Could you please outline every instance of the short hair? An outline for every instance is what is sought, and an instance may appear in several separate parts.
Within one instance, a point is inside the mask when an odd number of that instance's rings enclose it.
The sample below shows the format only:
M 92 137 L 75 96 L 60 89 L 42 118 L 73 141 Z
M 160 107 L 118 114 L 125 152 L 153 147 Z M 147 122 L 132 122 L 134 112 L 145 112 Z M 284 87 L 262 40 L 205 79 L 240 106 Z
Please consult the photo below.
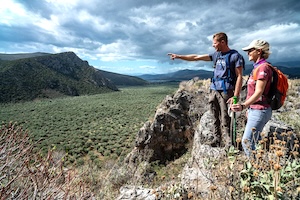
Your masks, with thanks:
M 228 39 L 227 35 L 223 32 L 218 32 L 220 33 L 217 33 L 213 35 L 213 39 L 215 39 L 220 42 L 223 40 L 224 40 L 227 45 L 228 43 Z

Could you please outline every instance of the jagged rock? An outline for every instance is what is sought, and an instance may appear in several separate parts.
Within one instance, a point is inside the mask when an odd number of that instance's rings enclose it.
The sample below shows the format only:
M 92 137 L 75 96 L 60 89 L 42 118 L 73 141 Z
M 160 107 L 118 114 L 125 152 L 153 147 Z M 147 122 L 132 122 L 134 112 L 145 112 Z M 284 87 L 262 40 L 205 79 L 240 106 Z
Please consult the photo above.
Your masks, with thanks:
M 224 156 L 225 153 L 224 148 L 213 147 L 206 145 L 200 144 L 196 142 L 193 144 L 197 144 L 197 147 L 193 147 L 193 151 L 192 156 L 189 161 L 185 166 L 180 176 L 182 185 L 183 185 L 193 191 L 196 191 L 202 198 L 207 199 L 208 195 L 210 191 L 210 186 L 214 185 L 216 187 L 217 183 L 216 179 L 212 173 L 211 167 L 213 162 L 218 162 L 219 159 Z M 220 190 L 222 187 L 222 185 L 217 185 Z M 195 134 L 195 140 L 197 137 Z M 199 141 L 199 139 L 196 140 Z
M 294 131 L 293 127 L 290 126 L 277 119 L 273 116 L 270 121 L 266 124 L 262 132 L 267 136 L 268 142 L 268 146 L 266 147 L 269 147 L 269 145 L 274 143 L 274 136 L 276 136 L 276 139 L 284 141 L 286 141 L 286 147 L 288 148 L 288 152 L 292 151 L 295 143 L 295 140 L 298 140 L 298 138 Z
M 216 135 L 212 134 L 212 118 L 213 116 L 211 112 L 209 111 L 208 111 L 204 113 L 200 120 L 200 126 L 197 127 L 196 132 L 197 137 L 194 137 L 194 144 L 192 145 L 203 144 L 209 144 L 213 142 L 219 138 L 215 138 L 215 136 Z
M 148 156 L 147 160 L 150 162 L 158 160 L 162 163 L 168 160 L 172 160 L 179 157 L 186 152 L 186 145 L 193 136 L 193 127 L 188 115 L 189 107 L 191 100 L 191 93 L 184 91 L 180 91 L 171 96 L 166 97 L 165 99 L 157 110 L 153 122 L 148 121 L 144 125 L 139 131 L 136 140 L 135 146 L 140 151 L 131 152 L 131 158 L 129 157 L 129 162 L 135 162 L 136 157 L 145 157 L 144 155 Z M 137 152 L 140 155 L 133 155 Z
M 289 125 L 288 125 L 283 122 L 279 120 L 274 117 L 272 117 L 270 121 L 265 125 L 263 131 L 261 132 L 268 133 L 266 134 L 270 136 L 275 132 L 280 133 L 284 132 L 293 131 L 293 128 Z
M 211 140 L 214 140 L 214 137 L 212 133 L 212 115 L 210 111 L 206 111 L 201 118 L 200 123 L 197 127 L 194 136 L 194 140 L 193 144 L 192 155 L 187 164 L 184 168 L 180 176 L 182 184 L 187 188 L 191 188 L 192 190 L 196 191 L 204 198 L 206 198 L 209 192 L 209 187 L 216 184 L 212 174 L 210 167 L 206 165 L 211 162 L 212 163 L 219 160 L 222 156 L 223 158 L 226 152 L 224 148 L 212 147 L 210 145 L 206 145 L 206 143 L 211 143 Z
M 138 132 L 135 144 L 135 149 L 129 154 L 125 160 L 128 164 L 144 161 L 155 161 L 157 160 L 163 163 L 169 160 L 172 160 L 177 158 L 186 152 L 188 143 L 193 141 L 194 127 L 202 115 L 207 109 L 207 94 L 203 89 L 195 90 L 195 83 L 198 79 L 194 79 L 190 81 L 181 83 L 180 88 L 174 95 L 166 97 L 158 107 L 153 121 L 146 122 L 142 128 Z

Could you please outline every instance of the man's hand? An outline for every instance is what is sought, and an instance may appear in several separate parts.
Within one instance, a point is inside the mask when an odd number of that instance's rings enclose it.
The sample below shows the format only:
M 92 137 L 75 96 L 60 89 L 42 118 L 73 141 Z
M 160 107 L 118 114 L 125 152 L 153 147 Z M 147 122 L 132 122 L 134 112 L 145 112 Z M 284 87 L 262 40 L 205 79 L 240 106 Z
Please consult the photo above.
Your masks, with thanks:
M 230 107 L 232 103 L 233 105 L 233 97 L 232 97 L 228 99 L 226 103 L 229 104 L 230 104 Z
M 173 60 L 178 57 L 178 55 L 177 54 L 169 53 L 167 55 L 171 57 L 169 58 Z

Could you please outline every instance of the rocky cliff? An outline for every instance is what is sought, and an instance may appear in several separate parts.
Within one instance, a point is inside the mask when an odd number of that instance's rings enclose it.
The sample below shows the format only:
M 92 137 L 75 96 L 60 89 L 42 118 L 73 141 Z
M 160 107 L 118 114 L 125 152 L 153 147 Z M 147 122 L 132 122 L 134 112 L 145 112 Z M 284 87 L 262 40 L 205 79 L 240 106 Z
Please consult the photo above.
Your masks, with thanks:
M 156 115 L 153 120 L 146 122 L 137 134 L 135 147 L 127 157 L 120 171 L 125 171 L 131 178 L 130 184 L 123 185 L 120 191 L 119 200 L 128 199 L 159 199 L 163 197 L 163 191 L 167 187 L 163 185 L 155 188 L 144 188 L 145 184 L 148 184 L 155 179 L 156 174 L 154 170 L 150 170 L 149 166 L 153 162 L 158 162 L 163 164 L 174 161 L 184 155 L 189 149 L 191 153 L 189 158 L 178 177 L 181 177 L 178 180 L 172 183 L 173 190 L 175 186 L 182 185 L 192 191 L 192 194 L 187 193 L 182 199 L 189 199 L 196 195 L 201 199 L 206 199 L 210 198 L 211 192 L 218 188 L 220 196 L 219 197 L 223 199 L 229 199 L 232 191 L 232 168 L 224 166 L 224 178 L 217 176 L 214 172 L 214 167 L 223 162 L 224 157 L 228 156 L 233 149 L 228 149 L 217 147 L 212 147 L 206 144 L 213 138 L 211 134 L 211 114 L 208 108 L 207 102 L 208 94 L 206 82 L 200 82 L 196 79 L 186 82 L 182 82 L 178 91 L 174 94 L 166 97 L 157 109 Z M 278 120 L 280 113 L 292 110 L 288 101 L 285 107 L 278 111 L 274 111 L 272 119 L 265 127 L 264 131 L 269 137 L 273 137 L 274 131 L 281 132 L 293 131 L 292 127 Z M 245 112 L 238 113 L 237 133 L 241 135 L 246 121 Z M 300 116 L 299 110 L 294 112 L 295 115 Z M 183 194 L 185 190 L 182 187 L 176 190 L 180 189 Z

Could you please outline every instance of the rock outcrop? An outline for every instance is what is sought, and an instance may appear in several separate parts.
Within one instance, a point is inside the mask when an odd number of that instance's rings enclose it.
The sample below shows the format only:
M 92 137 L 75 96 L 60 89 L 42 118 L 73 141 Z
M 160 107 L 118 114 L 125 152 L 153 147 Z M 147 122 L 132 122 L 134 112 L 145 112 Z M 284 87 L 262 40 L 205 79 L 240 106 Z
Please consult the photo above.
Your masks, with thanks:
M 137 135 L 135 148 L 128 156 L 125 162 L 125 166 L 129 168 L 136 180 L 146 179 L 151 181 L 156 174 L 154 171 L 145 173 L 146 166 L 153 161 L 158 161 L 162 163 L 176 159 L 186 152 L 187 147 L 192 148 L 191 156 L 180 174 L 181 180 L 180 184 L 197 192 L 198 195 L 205 199 L 208 197 L 211 186 L 217 186 L 219 190 L 225 191 L 222 198 L 229 198 L 225 193 L 229 190 L 223 185 L 218 185 L 218 181 L 212 172 L 211 167 L 207 167 L 209 161 L 211 166 L 213 162 L 219 163 L 229 150 L 218 147 L 212 147 L 207 144 L 212 137 L 212 125 L 211 121 L 212 117 L 207 104 L 208 91 L 205 90 L 206 86 L 202 86 L 197 85 L 197 80 L 191 80 L 180 85 L 180 89 L 172 96 L 167 96 L 158 108 L 153 121 L 148 121 L 140 130 Z M 126 199 L 154 199 L 153 191 L 159 191 L 159 188 L 153 189 L 125 185 L 121 188 L 120 193 L 119 200 Z M 275 111 L 272 118 L 265 127 L 264 131 L 268 137 L 272 137 L 274 132 L 279 133 L 293 131 L 292 127 L 281 122 L 277 118 L 277 112 L 283 112 L 283 107 L 281 111 Z M 243 133 L 243 127 L 245 126 L 246 118 L 245 112 L 238 113 L 237 127 L 239 138 Z
M 174 95 L 166 97 L 160 105 L 157 110 L 153 121 L 146 122 L 142 128 L 138 132 L 135 144 L 135 148 L 127 158 L 125 162 L 132 164 L 137 162 L 146 161 L 150 162 L 155 161 L 162 163 L 176 159 L 185 153 L 187 149 L 187 145 L 192 142 L 194 135 L 194 126 L 196 122 L 202 114 L 207 109 L 205 104 L 206 100 L 205 94 L 203 91 L 201 95 L 196 95 L 192 92 L 188 90 L 179 89 Z M 195 81 L 193 80 L 187 83 L 189 85 L 193 85 Z

